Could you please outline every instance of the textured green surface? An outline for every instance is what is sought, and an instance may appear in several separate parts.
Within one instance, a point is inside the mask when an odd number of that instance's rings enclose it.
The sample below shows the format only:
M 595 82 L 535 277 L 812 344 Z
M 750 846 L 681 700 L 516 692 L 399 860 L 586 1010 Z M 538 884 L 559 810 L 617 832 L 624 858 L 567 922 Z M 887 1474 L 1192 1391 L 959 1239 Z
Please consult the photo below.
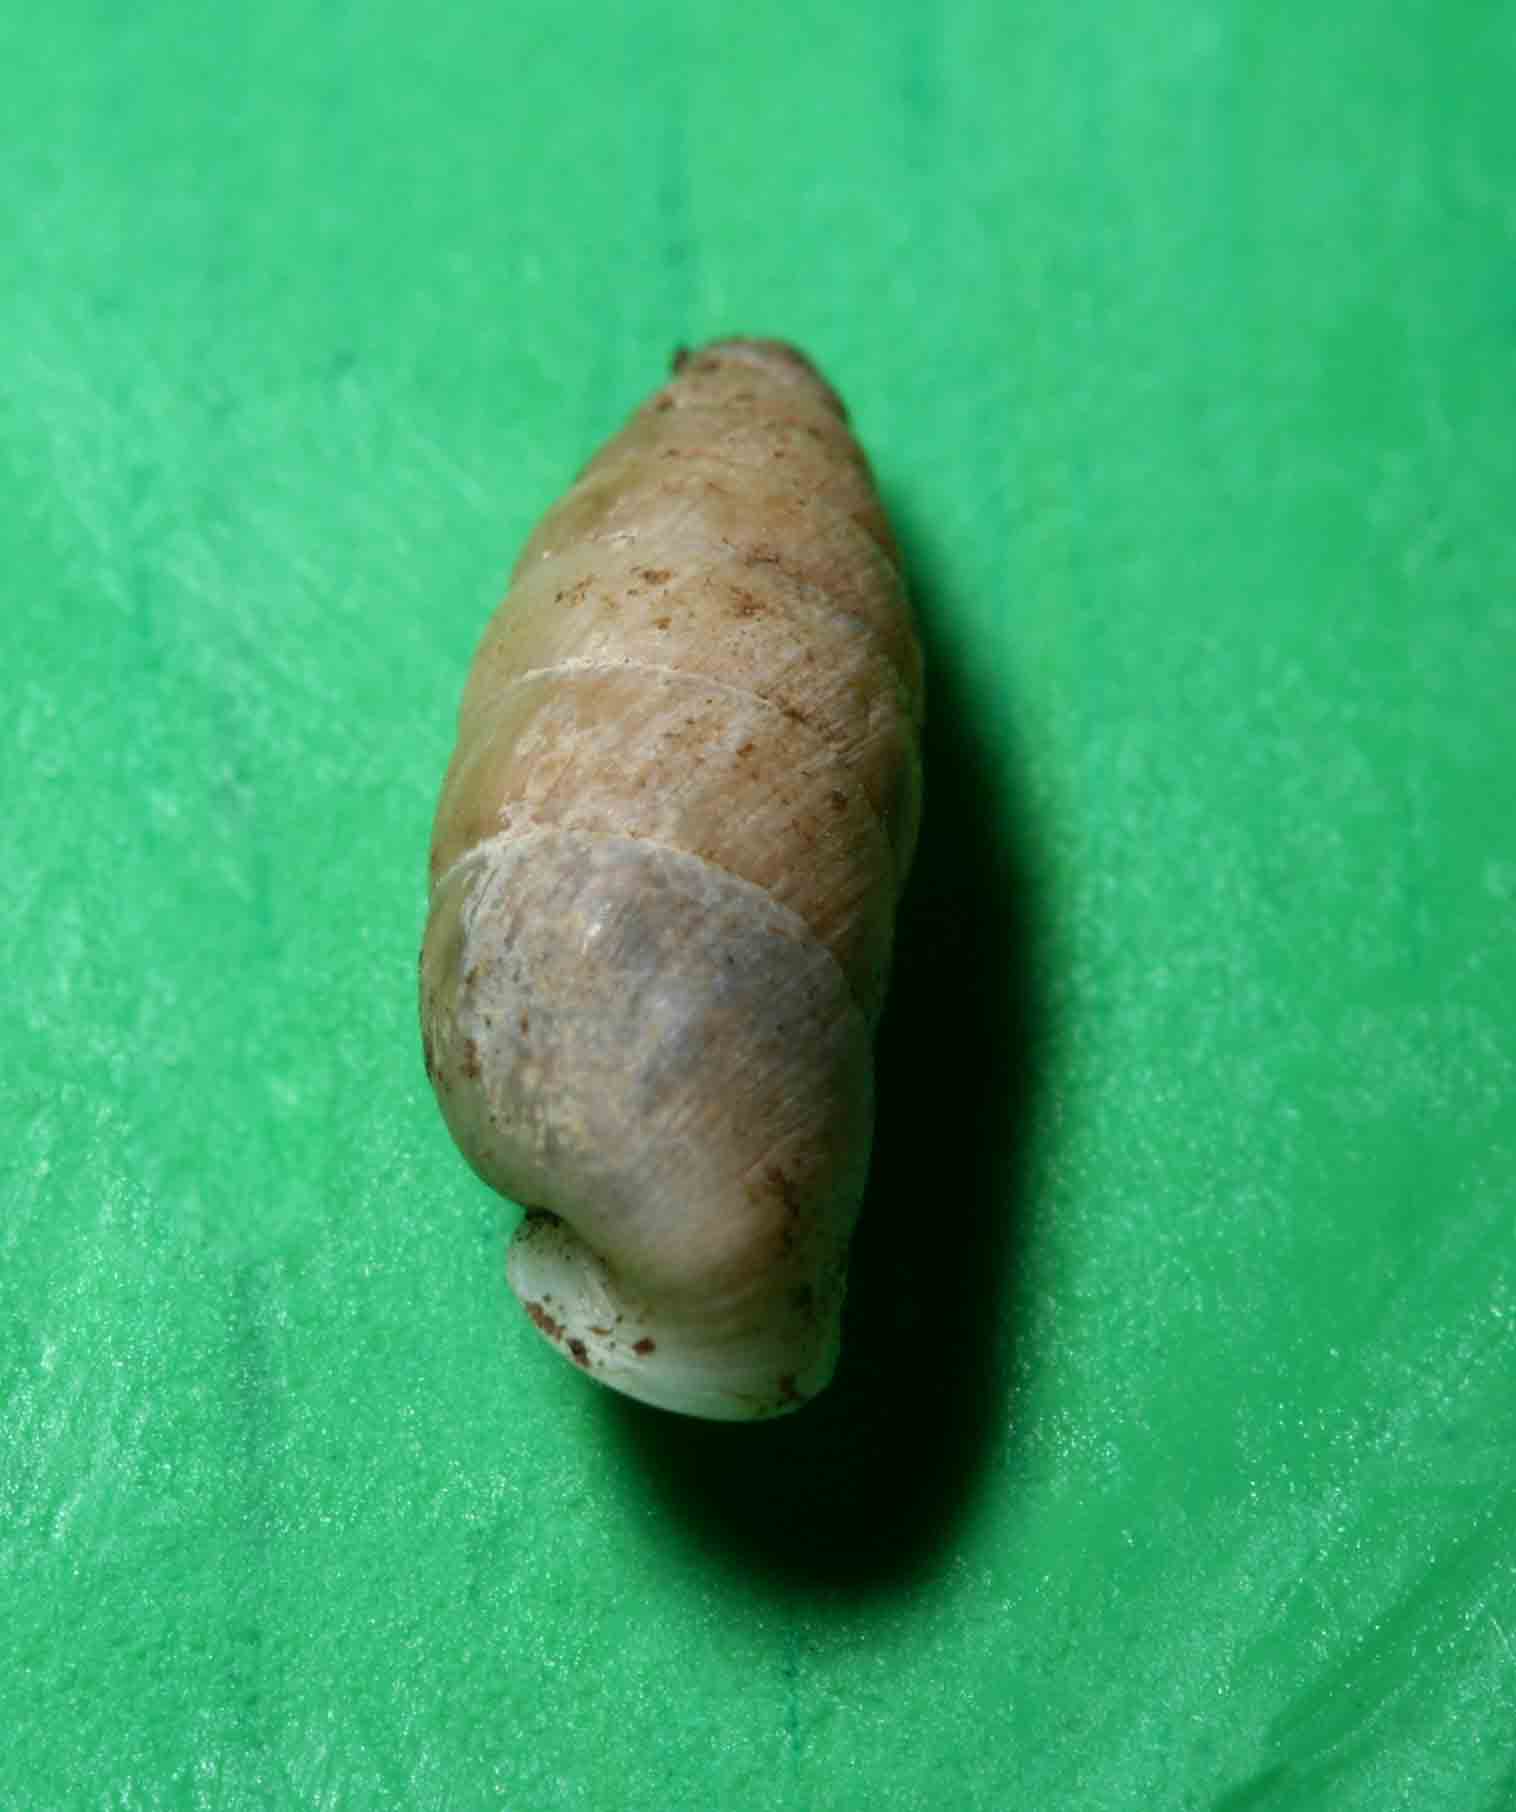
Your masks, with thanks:
M 113 6 L 6 8 L 0 171 L 0 924 L 0 1805 L 8 1812 L 187 1807 L 651 1812 L 1498 1808 L 1516 1805 L 1516 372 L 1516 16 L 1475 0 L 821 7 Z M 468 654 L 526 527 L 685 340 L 725 329 L 786 334 L 812 349 L 848 396 L 906 532 L 933 659 L 929 825 L 884 1053 L 885 1122 L 840 1384 L 805 1416 L 763 1430 L 693 1429 L 600 1397 L 542 1346 L 502 1286 L 506 1210 L 462 1170 L 426 1091 L 412 1004 L 425 842 Z

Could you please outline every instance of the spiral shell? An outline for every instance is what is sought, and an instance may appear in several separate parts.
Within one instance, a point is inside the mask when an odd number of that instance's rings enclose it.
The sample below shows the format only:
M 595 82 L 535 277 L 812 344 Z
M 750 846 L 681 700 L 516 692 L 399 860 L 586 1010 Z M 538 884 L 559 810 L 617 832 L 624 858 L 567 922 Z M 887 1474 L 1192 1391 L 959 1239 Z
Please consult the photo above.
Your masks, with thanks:
M 805 358 L 778 342 L 727 339 L 676 360 L 675 374 L 604 448 L 531 536 L 473 663 L 434 829 L 430 912 L 422 955 L 422 1023 L 427 1065 L 452 1137 L 481 1177 L 528 1210 L 510 1248 L 509 1281 L 542 1334 L 596 1380 L 667 1409 L 723 1420 L 753 1419 L 794 1409 L 827 1384 L 837 1361 L 848 1242 L 865 1185 L 872 1124 L 872 1042 L 888 976 L 895 907 L 914 849 L 920 799 L 921 660 L 890 529 L 839 399 Z

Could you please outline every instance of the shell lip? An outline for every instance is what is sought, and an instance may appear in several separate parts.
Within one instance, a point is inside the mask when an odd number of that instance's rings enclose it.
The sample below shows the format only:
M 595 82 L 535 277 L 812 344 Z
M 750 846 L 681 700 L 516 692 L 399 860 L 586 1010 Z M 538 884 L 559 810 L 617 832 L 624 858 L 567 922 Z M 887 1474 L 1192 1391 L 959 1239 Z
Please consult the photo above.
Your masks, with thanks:
M 738 1339 L 718 1340 L 621 1291 L 607 1264 L 578 1238 L 566 1220 L 549 1210 L 529 1208 L 516 1232 L 508 1256 L 508 1281 L 540 1336 L 597 1383 L 654 1407 L 700 1419 L 739 1422 L 770 1419 L 797 1411 L 831 1381 L 840 1345 L 840 1300 L 831 1314 L 811 1317 L 799 1343 L 793 1321 L 785 1316 L 746 1330 Z

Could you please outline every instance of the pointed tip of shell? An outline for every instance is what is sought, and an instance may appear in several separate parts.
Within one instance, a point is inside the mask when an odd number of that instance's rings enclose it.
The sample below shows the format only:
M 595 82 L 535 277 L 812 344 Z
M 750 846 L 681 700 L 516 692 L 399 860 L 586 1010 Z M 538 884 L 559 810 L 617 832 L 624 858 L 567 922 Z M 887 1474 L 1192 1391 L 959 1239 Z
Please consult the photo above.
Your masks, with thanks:
M 532 1210 L 517 1229 L 508 1254 L 508 1281 L 540 1334 L 566 1358 L 598 1383 L 654 1406 L 683 1415 L 721 1421 L 754 1421 L 786 1414 L 802 1407 L 831 1381 L 840 1345 L 840 1298 L 829 1315 L 804 1317 L 805 1336 L 797 1341 L 795 1317 L 779 1316 L 775 1325 L 718 1341 L 703 1330 L 680 1326 L 651 1307 L 630 1302 L 618 1290 L 605 1264 L 556 1215 Z
M 670 361 L 673 376 L 697 376 L 704 372 L 717 372 L 733 364 L 754 367 L 773 379 L 789 385 L 799 384 L 820 394 L 828 406 L 845 422 L 848 418 L 847 406 L 813 360 L 791 343 L 778 339 L 748 336 L 729 336 L 711 340 L 694 348 L 677 346 Z

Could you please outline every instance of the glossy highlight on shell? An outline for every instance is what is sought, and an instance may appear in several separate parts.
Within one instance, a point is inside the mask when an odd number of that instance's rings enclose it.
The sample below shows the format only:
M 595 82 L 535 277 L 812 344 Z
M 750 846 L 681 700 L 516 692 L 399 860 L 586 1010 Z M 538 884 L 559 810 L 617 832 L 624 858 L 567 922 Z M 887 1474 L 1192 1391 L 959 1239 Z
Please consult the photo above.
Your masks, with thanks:
M 431 905 L 422 956 L 422 1026 L 428 1070 L 453 1139 L 482 1178 L 528 1210 L 509 1250 L 509 1281 L 542 1337 L 595 1380 L 669 1410 L 724 1420 L 758 1419 L 798 1408 L 828 1382 L 837 1359 L 849 1240 L 865 1186 L 872 1125 L 872 1040 L 888 979 L 895 904 L 912 860 L 920 802 L 921 661 L 892 536 L 840 401 L 806 359 L 777 341 L 724 340 L 687 356 L 532 534 L 473 663 L 433 834 Z

